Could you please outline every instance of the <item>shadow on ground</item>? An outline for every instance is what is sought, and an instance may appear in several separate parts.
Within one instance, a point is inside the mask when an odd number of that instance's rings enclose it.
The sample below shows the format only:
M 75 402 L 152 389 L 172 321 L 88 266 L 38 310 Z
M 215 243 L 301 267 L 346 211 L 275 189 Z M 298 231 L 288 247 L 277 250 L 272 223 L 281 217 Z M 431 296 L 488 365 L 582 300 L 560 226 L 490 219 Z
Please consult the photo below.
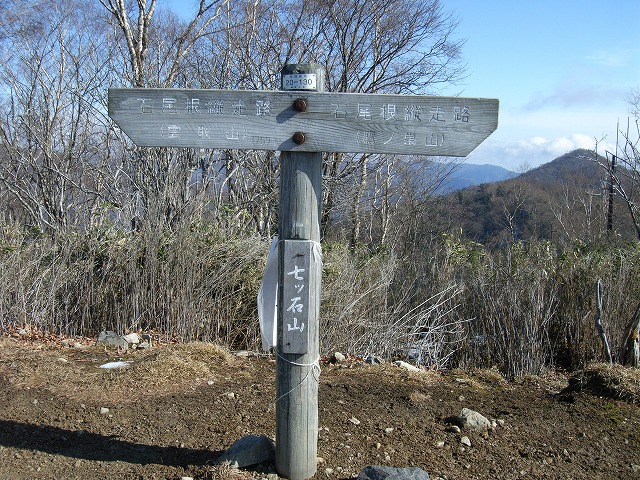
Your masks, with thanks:
M 200 466 L 212 464 L 214 459 L 221 455 L 222 451 L 201 450 L 174 446 L 162 446 L 141 444 L 119 439 L 115 436 L 106 436 L 81 430 L 68 430 L 46 425 L 40 425 L 0 420 L 0 446 L 37 451 L 79 459 L 94 461 L 121 461 L 134 464 L 157 464 L 185 468 L 189 466 Z

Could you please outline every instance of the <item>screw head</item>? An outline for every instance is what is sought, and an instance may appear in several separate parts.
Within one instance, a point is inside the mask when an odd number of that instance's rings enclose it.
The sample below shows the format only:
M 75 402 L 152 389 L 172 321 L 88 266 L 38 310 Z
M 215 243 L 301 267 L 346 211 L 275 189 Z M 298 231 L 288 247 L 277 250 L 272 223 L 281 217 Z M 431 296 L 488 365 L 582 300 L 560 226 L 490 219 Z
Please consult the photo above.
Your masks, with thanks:
M 294 142 L 295 143 L 299 145 L 303 144 L 305 142 L 306 138 L 305 139 L 305 134 L 301 132 L 296 132 L 295 134 L 294 132 L 293 138 L 292 138 Z
M 296 99 L 294 102 L 294 109 L 299 112 L 305 112 L 307 109 L 308 105 L 306 100 L 304 99 Z

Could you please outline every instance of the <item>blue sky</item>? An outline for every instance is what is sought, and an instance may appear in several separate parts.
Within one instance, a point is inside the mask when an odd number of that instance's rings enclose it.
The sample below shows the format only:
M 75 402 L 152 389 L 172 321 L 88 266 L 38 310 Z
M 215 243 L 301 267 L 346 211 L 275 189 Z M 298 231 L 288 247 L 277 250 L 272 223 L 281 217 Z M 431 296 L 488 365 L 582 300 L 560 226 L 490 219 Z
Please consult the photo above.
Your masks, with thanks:
M 601 153 L 615 146 L 616 124 L 626 125 L 629 109 L 626 99 L 631 90 L 640 88 L 640 0 L 610 0 L 606 2 L 591 0 L 538 0 L 534 1 L 442 0 L 446 9 L 455 11 L 460 18 L 458 34 L 467 40 L 462 54 L 467 62 L 468 77 L 462 85 L 448 89 L 442 94 L 457 94 L 500 99 L 499 129 L 467 158 L 469 163 L 490 163 L 517 170 L 526 166 L 535 167 L 575 148 L 594 148 L 594 140 L 606 137 L 597 149 Z
M 626 99 L 632 89 L 640 89 L 640 0 L 461 0 L 440 0 L 445 10 L 454 12 L 459 18 L 458 37 L 466 39 L 463 56 L 466 63 L 468 76 L 462 84 L 443 90 L 440 94 L 473 97 L 498 98 L 500 102 L 499 126 L 497 131 L 466 158 L 469 163 L 488 163 L 515 170 L 538 166 L 576 148 L 594 148 L 597 138 L 599 153 L 615 148 L 616 124 L 626 125 L 629 107 Z M 196 0 L 166 0 L 158 4 L 183 11 L 195 10 Z

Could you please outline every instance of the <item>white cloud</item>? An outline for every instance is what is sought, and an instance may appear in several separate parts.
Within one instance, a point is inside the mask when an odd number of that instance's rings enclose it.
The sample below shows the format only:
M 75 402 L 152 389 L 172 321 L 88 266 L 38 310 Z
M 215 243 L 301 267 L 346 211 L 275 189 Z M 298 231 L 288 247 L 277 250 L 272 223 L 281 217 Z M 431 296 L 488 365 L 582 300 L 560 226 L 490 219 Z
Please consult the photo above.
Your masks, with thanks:
M 551 161 L 560 156 L 576 149 L 585 149 L 592 150 L 596 148 L 596 139 L 583 134 L 577 133 L 567 136 L 562 136 L 549 139 L 540 136 L 536 136 L 523 139 L 510 141 L 488 140 L 477 148 L 467 159 L 468 163 L 498 165 L 508 169 L 515 170 L 521 165 L 526 164 L 534 168 L 544 163 Z M 604 154 L 605 150 L 615 148 L 614 144 L 609 142 L 600 142 L 597 146 L 599 154 Z
M 568 152 L 579 148 L 586 149 L 595 149 L 595 139 L 582 134 L 573 134 L 570 138 L 564 137 L 560 137 L 553 140 L 552 141 L 542 145 L 548 153 L 553 154 L 558 156 Z

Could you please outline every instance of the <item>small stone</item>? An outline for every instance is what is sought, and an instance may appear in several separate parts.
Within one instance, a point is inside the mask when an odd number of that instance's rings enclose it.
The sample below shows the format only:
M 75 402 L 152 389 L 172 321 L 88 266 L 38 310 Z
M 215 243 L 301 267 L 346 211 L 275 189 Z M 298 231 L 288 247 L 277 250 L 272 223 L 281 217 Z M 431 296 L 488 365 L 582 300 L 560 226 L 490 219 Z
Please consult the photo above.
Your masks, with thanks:
M 456 433 L 460 433 L 461 431 L 460 427 L 459 427 L 456 425 L 451 425 L 446 428 L 446 431 Z
M 341 363 L 345 362 L 346 358 L 343 354 L 339 352 L 335 352 L 333 356 L 333 360 L 334 359 L 336 363 Z
M 380 444 L 382 443 L 377 442 L 375 445 L 376 449 L 380 449 L 382 445 Z
M 403 468 L 384 466 L 367 466 L 361 471 L 356 480 L 382 480 L 401 479 L 424 480 L 429 480 L 429 475 L 425 471 L 417 467 Z
M 37 399 L 33 399 L 31 402 L 31 404 L 35 406 L 35 405 L 39 405 L 37 404 L 39 403 Z
M 69 362 L 68 361 L 66 358 L 61 357 L 57 358 L 57 360 L 59 363 L 65 364 Z
M 325 474 L 328 475 L 332 475 L 334 472 L 335 471 L 331 468 L 326 468 L 325 470 Z
M 408 371 L 412 372 L 416 372 L 417 373 L 422 371 L 417 367 L 406 362 L 397 360 L 399 361 L 394 361 L 393 364 Z
M 215 382 L 213 380 L 209 380 L 208 379 L 207 384 L 210 386 L 214 385 Z
M 80 342 L 76 342 L 73 344 L 73 348 L 78 349 L 80 349 L 84 347 Z
M 384 429 L 385 433 L 389 434 L 393 432 L 394 430 L 394 428 L 393 427 L 389 427 Z
M 468 428 L 474 430 L 485 430 L 491 428 L 491 422 L 484 416 L 477 412 L 467 408 L 463 408 L 459 417 L 458 416 L 459 422 L 457 423 L 464 428 Z
M 460 443 L 469 447 L 471 446 L 471 442 L 469 438 L 467 436 L 463 436 L 460 440 Z
M 137 333 L 134 332 L 123 336 L 124 340 L 125 340 L 130 344 L 139 344 L 140 342 L 140 338 Z
M 236 396 L 234 392 L 227 392 L 222 395 L 229 399 L 235 399 Z
M 368 354 L 364 357 L 365 364 L 366 363 L 372 365 L 380 365 L 384 363 L 384 360 L 374 355 Z
M 445 442 L 443 441 L 437 441 L 435 444 L 436 448 L 443 448 L 445 446 Z
M 264 435 L 249 435 L 238 440 L 216 460 L 216 463 L 221 463 L 228 462 L 236 465 L 240 468 L 270 462 L 275 459 L 275 446 L 273 441 Z
M 109 414 L 110 411 L 109 408 L 103 407 L 100 408 L 100 413 L 101 415 L 105 415 Z
M 503 427 L 505 426 L 505 422 L 504 419 L 497 419 L 496 422 L 499 426 Z
M 108 345 L 127 350 L 129 346 L 129 342 L 122 336 L 115 333 L 111 331 L 101 331 L 98 336 L 97 343 L 99 345 Z
M 348 421 L 355 425 L 360 425 L 361 423 L 362 422 L 355 417 L 351 417 Z
M 189 476 L 184 476 L 180 477 L 180 480 L 194 480 L 194 478 Z

